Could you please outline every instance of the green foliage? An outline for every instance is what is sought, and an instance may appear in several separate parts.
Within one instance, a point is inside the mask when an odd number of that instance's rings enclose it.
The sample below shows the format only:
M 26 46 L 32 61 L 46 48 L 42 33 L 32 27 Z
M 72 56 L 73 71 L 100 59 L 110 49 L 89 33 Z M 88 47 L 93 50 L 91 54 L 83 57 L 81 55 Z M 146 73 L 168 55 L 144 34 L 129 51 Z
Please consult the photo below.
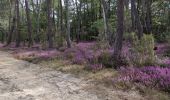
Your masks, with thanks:
M 170 51 L 169 50 L 165 52 L 164 56 L 169 57 L 170 57 Z
M 105 37 L 104 30 L 104 24 L 103 19 L 100 19 L 96 20 L 96 21 L 92 23 L 91 28 L 92 29 L 97 29 L 98 33 L 99 33 L 97 39 L 101 41 L 105 40 L 104 37 Z M 115 18 L 116 20 L 115 16 L 112 16 L 110 20 L 109 18 L 109 28 L 112 33 L 114 33 L 112 32 L 116 30 L 116 27 L 115 22 L 116 22 Z
M 91 27 L 94 28 L 94 27 L 98 29 L 99 33 L 102 33 L 104 30 L 103 20 L 101 19 L 98 20 L 94 22 L 93 22 Z
M 160 34 L 156 34 L 155 37 L 156 41 L 161 43 L 164 42 L 169 42 L 170 44 L 170 32 L 164 32 Z
M 19 30 L 22 35 L 21 36 L 21 40 L 25 42 L 27 40 L 28 36 L 27 37 L 28 33 L 27 32 L 27 28 L 26 24 L 22 23 L 19 25 Z
M 46 31 L 42 29 L 41 29 L 40 33 L 42 34 L 39 35 L 40 39 L 40 43 L 42 44 L 42 48 L 46 48 L 47 46 L 46 41 L 47 43 L 46 32 Z
M 130 59 L 130 63 L 131 61 L 133 65 L 140 66 L 150 65 L 154 65 L 156 64 L 155 60 L 156 62 L 156 58 L 154 50 L 154 38 L 152 34 L 148 35 L 144 35 L 140 40 L 138 39 L 135 33 L 132 33 L 132 47 L 130 57 L 131 55 Z
M 54 39 L 55 43 L 55 45 L 56 43 L 58 48 L 59 48 L 63 46 L 64 44 L 64 40 L 65 40 L 64 36 L 59 35 L 62 33 L 58 31 L 57 33 L 59 34 L 56 34 Z

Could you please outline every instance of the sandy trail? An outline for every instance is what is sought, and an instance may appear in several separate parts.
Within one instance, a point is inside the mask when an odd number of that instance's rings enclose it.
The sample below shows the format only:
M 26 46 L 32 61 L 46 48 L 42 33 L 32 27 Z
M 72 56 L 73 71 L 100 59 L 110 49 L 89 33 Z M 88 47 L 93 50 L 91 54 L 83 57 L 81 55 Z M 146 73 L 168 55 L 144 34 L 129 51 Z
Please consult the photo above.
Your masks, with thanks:
M 102 93 L 105 91 L 97 91 L 101 93 L 97 94 L 92 92 L 87 91 L 86 87 L 88 87 L 89 83 L 88 83 L 82 79 L 80 79 L 76 78 L 69 74 L 65 74 L 61 72 L 53 70 L 53 69 L 42 67 L 38 65 L 32 64 L 31 63 L 13 58 L 12 55 L 6 52 L 0 51 L 0 100 L 142 100 L 138 94 L 134 93 L 127 93 L 115 91 L 108 91 L 108 93 Z M 106 94 L 109 96 L 102 96 L 102 94 Z
M 0 100 L 100 100 L 96 95 L 89 93 L 88 92 L 83 90 L 83 87 L 87 84 L 80 79 L 75 78 L 72 76 L 68 74 L 64 74 L 60 72 L 56 71 L 54 71 L 51 69 L 43 68 L 37 65 L 29 63 L 24 61 L 18 60 L 14 58 L 8 53 L 0 51 Z

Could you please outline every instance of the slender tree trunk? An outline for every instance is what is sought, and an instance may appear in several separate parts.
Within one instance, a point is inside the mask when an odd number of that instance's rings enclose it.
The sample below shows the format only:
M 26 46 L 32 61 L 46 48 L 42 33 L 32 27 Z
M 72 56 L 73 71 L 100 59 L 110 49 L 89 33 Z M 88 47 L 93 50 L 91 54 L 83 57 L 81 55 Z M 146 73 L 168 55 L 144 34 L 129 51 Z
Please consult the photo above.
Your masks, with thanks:
M 28 47 L 32 46 L 33 45 L 32 32 L 33 34 L 32 29 L 32 25 L 30 17 L 30 13 L 29 9 L 28 2 L 29 1 L 25 0 L 26 14 L 27 20 L 28 34 L 28 41 L 29 39 L 28 43 Z
M 149 1 L 146 1 L 146 6 L 147 10 L 146 15 L 146 29 L 148 34 L 152 33 L 152 23 L 151 10 L 151 5 L 152 1 L 151 0 L 147 0 Z
M 109 9 L 108 11 L 108 5 L 106 1 L 105 0 L 101 0 L 103 11 L 103 18 L 104 24 L 104 28 L 105 32 L 104 30 L 105 36 L 105 41 L 108 41 L 109 44 L 113 44 L 111 42 L 111 33 L 109 28 L 109 24 L 108 17 L 109 19 L 108 13 Z
M 40 36 L 39 38 L 40 30 L 40 14 L 41 4 L 41 0 L 37 0 L 37 19 L 36 23 L 37 21 L 36 26 L 36 38 L 35 39 L 36 43 L 40 42 Z
M 65 0 L 66 12 L 66 18 L 67 24 L 66 35 L 67 47 L 70 48 L 71 48 L 71 44 L 70 31 L 70 20 L 69 7 L 69 0 Z
M 19 47 L 20 45 L 20 40 L 21 42 L 20 38 L 21 39 L 19 27 L 20 23 L 20 19 L 19 10 L 19 0 L 16 0 L 16 36 L 17 34 L 16 39 L 16 47 Z
M 124 26 L 124 0 L 117 0 L 117 30 L 115 42 L 114 47 L 113 59 L 114 58 L 116 62 L 119 60 L 120 60 L 122 49 L 123 40 Z
M 131 15 L 132 27 L 132 31 L 135 32 L 135 12 L 134 14 L 135 10 L 135 5 L 134 0 L 131 0 Z
M 168 30 L 170 33 L 170 6 L 168 9 Z M 169 4 L 170 4 L 170 0 L 169 0 Z
M 53 14 L 52 12 L 53 16 L 52 20 L 53 26 L 53 34 L 57 33 L 56 32 L 56 28 L 55 15 L 55 0 L 51 0 L 53 1 Z
M 13 16 L 12 11 L 15 11 L 16 7 L 15 6 L 13 7 L 13 3 L 12 2 L 9 2 L 10 3 L 10 15 L 9 15 L 9 32 L 7 37 L 7 43 L 6 43 L 6 46 L 10 45 L 12 41 L 12 35 L 15 27 L 15 17 Z M 12 19 L 12 22 L 11 22 L 11 19 Z M 14 9 L 14 10 L 13 9 Z
M 143 27 L 142 27 L 139 15 L 137 11 L 136 4 L 135 5 L 136 1 L 137 0 L 131 0 L 131 9 L 132 17 L 131 15 L 132 19 L 132 30 L 134 31 L 137 27 L 137 33 L 139 40 L 143 35 Z M 135 27 L 136 25 L 136 28 Z
M 51 15 L 52 9 L 51 8 L 52 4 L 52 0 L 46 0 L 47 4 L 47 17 L 48 21 L 47 26 L 48 24 L 47 29 L 47 36 L 48 44 L 49 48 L 53 48 L 53 39 L 52 35 L 53 37 L 52 28 L 52 20 Z
M 13 18 L 12 23 L 12 25 L 8 34 L 8 37 L 6 46 L 10 45 L 12 41 L 12 34 L 14 33 L 15 23 L 16 22 L 15 18 Z
M 98 2 L 100 2 L 99 11 L 99 15 L 98 16 L 99 18 L 97 19 L 101 19 L 102 17 L 102 4 L 101 0 Z
M 77 42 L 81 41 L 80 40 L 80 36 L 81 28 L 81 14 L 82 2 L 80 0 L 80 5 L 78 7 L 78 1 L 76 0 L 76 4 L 77 16 Z
M 63 46 L 63 36 L 64 38 L 63 29 L 64 29 L 63 26 L 63 11 L 62 0 L 59 0 L 59 21 L 58 19 L 59 23 L 59 29 L 60 33 L 59 31 L 60 35 L 60 38 L 59 47 Z

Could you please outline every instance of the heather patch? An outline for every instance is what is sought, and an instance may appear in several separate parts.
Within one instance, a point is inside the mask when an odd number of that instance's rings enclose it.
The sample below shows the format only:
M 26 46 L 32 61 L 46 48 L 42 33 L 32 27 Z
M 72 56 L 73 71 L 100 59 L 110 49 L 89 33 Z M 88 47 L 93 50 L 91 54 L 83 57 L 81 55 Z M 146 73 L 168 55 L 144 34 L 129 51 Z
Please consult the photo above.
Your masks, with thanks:
M 118 82 L 122 83 L 122 82 L 126 84 L 127 83 L 137 83 L 143 85 L 147 87 L 153 88 L 161 90 L 168 92 L 170 92 L 170 67 L 160 68 L 162 67 L 152 66 L 147 66 L 149 67 L 137 68 L 121 68 L 120 71 L 120 76 L 119 76 L 116 78 L 114 80 L 115 83 L 120 83 Z
M 13 52 L 14 57 L 20 59 L 24 59 L 30 61 L 38 59 L 51 59 L 56 57 L 59 56 L 60 52 L 59 52 L 55 50 L 27 50 L 25 51 Z
M 88 43 L 80 43 L 76 45 L 73 48 L 69 48 L 65 50 L 63 54 L 64 54 L 63 56 L 68 59 L 71 59 L 74 64 L 84 64 L 89 67 L 91 68 L 89 69 L 100 69 L 104 67 L 113 67 L 114 60 L 112 60 L 113 48 L 109 47 L 102 48 L 100 47 L 104 47 L 103 44 L 99 44 L 94 42 L 90 43 L 86 42 Z M 129 50 L 129 45 L 126 45 L 123 49 L 122 53 L 125 55 L 127 55 Z M 100 68 L 96 68 L 97 65 Z
M 74 63 L 72 64 L 81 64 L 87 66 L 88 69 L 95 70 L 99 70 L 104 68 L 105 67 L 109 67 L 106 65 L 110 65 L 111 61 L 112 63 L 111 56 L 113 52 L 113 50 L 109 48 L 99 49 L 96 50 L 96 46 L 98 46 L 98 44 L 91 42 L 93 43 L 80 43 L 75 46 L 76 47 L 70 48 L 65 50 L 63 54 L 64 58 L 69 59 Z M 108 66 L 111 67 L 113 66 Z

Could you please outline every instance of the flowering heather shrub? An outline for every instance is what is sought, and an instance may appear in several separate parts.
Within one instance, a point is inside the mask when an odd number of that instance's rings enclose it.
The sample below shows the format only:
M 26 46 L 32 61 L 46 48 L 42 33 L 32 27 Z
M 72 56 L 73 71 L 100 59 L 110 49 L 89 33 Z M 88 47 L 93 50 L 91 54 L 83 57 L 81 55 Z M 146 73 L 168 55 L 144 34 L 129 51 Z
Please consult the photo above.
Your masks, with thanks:
M 86 64 L 87 62 L 87 61 L 84 56 L 84 55 L 81 51 L 77 51 L 74 55 L 73 59 L 72 60 L 74 64 Z
M 78 64 L 83 61 L 81 61 L 82 59 L 83 58 L 81 53 L 78 49 L 74 48 L 68 48 L 70 49 L 66 49 L 64 52 L 63 56 L 67 59 L 70 59 L 74 62 L 72 63 Z
M 103 66 L 111 65 L 109 64 L 113 61 L 109 58 L 111 58 L 111 53 L 114 51 L 111 49 L 105 49 L 107 50 L 101 49 L 94 49 L 94 48 L 96 44 L 95 42 L 93 43 L 81 43 L 77 44 L 74 48 L 66 49 L 64 53 L 65 58 L 67 58 L 71 59 L 74 64 L 86 64 L 88 68 L 95 70 L 99 70 L 99 69 L 103 68 Z
M 155 88 L 168 92 L 170 92 L 170 67 L 163 68 L 154 66 L 149 66 L 151 67 L 135 68 L 121 68 L 120 71 L 120 76 L 114 79 L 114 82 L 126 82 L 124 83 L 129 82 L 138 83 L 146 86 L 151 88 Z
M 115 63 L 113 59 L 112 61 L 112 57 L 113 49 L 108 47 L 106 48 L 101 48 L 97 45 L 100 45 L 94 42 L 90 43 L 86 42 L 88 43 L 80 43 L 75 45 L 75 47 L 67 49 L 64 52 L 64 57 L 68 59 L 73 60 L 71 61 L 75 64 L 84 64 L 91 68 L 92 69 L 101 69 L 101 64 L 102 66 L 103 67 L 114 67 Z M 127 47 L 123 49 L 123 50 L 126 54 L 128 50 Z M 121 64 L 123 64 L 125 64 L 123 60 L 123 63 L 122 62 L 122 61 L 121 60 Z M 98 66 L 99 68 L 96 67 Z
M 84 64 L 88 63 L 88 62 L 93 60 L 94 56 L 94 52 L 90 49 L 94 44 L 95 43 L 80 43 L 78 44 L 73 48 L 66 49 L 64 52 L 64 57 L 67 58 L 71 59 L 74 64 Z
M 164 64 L 169 65 L 170 67 L 170 59 L 166 59 L 168 60 L 164 60 Z

